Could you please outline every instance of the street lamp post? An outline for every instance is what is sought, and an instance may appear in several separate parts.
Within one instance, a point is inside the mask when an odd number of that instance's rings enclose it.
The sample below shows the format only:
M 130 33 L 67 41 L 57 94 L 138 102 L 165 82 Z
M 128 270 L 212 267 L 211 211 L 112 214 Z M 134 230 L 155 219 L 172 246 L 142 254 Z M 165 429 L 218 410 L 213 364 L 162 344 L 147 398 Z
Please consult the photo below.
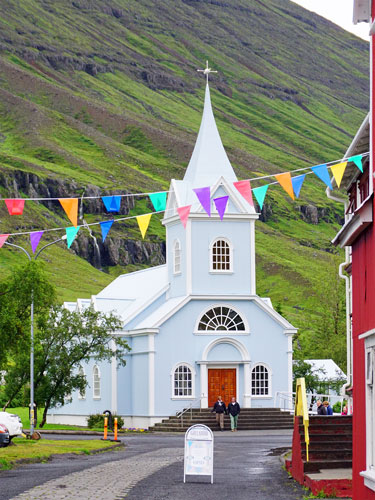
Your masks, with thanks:
M 31 313 L 30 344 L 31 342 L 30 349 L 30 437 L 32 437 L 34 432 L 34 292 L 32 289 L 31 296 Z M 4 244 L 18 249 L 25 253 L 29 260 L 29 261 L 36 260 L 42 251 L 48 247 L 54 244 L 67 239 L 67 235 L 63 235 L 62 237 L 43 246 L 36 254 L 34 258 L 30 255 L 28 251 L 22 247 L 12 243 L 6 242 Z

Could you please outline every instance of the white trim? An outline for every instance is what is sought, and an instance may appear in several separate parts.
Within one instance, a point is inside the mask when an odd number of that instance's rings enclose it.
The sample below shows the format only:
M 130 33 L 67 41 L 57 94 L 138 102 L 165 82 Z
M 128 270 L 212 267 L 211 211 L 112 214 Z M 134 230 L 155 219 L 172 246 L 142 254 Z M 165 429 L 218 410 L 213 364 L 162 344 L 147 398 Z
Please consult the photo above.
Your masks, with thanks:
M 195 384 L 196 374 L 194 366 L 187 362 L 183 361 L 176 363 L 173 367 L 170 373 L 170 378 L 171 384 L 170 382 L 171 390 L 171 399 L 174 400 L 182 400 L 180 399 L 190 400 L 195 399 Z M 191 374 L 191 384 L 192 382 L 191 391 L 191 395 L 185 396 L 181 396 L 175 395 L 174 388 L 174 378 L 176 370 L 181 366 L 185 366 L 190 370 Z
M 375 329 L 372 329 L 358 336 L 359 339 L 364 339 L 371 336 L 375 334 Z
M 208 344 L 205 347 L 202 354 L 202 362 L 206 363 L 210 363 L 208 360 L 208 355 L 211 350 L 217 345 L 221 343 L 227 343 L 234 346 L 240 353 L 242 358 L 242 362 L 250 360 L 250 356 L 246 347 L 242 343 L 235 339 L 230 337 L 224 337 L 222 338 L 218 338 L 213 340 Z
M 149 351 L 148 356 L 148 385 L 149 389 L 148 400 L 148 410 L 149 416 L 153 416 L 155 412 L 155 337 L 153 333 L 148 334 L 148 347 Z
M 255 295 L 256 293 L 256 263 L 255 242 L 255 223 L 254 221 L 250 221 L 250 294 Z
M 154 302 L 159 298 L 166 292 L 167 292 L 170 286 L 170 283 L 166 285 L 153 296 L 146 302 L 144 303 L 128 317 L 126 319 L 123 324 L 124 325 L 128 324 L 129 323 L 139 314 L 145 310 Z
M 292 336 L 288 336 L 287 339 L 288 344 L 287 348 L 288 370 L 288 392 L 292 394 L 293 388 L 293 341 Z
M 177 237 L 173 242 L 173 275 L 177 276 L 182 274 L 182 249 L 180 240 Z M 178 257 L 179 259 L 178 267 L 179 269 L 177 271 L 176 259 L 177 255 L 176 257 L 177 249 L 179 253 Z
M 202 310 L 197 319 L 193 331 L 194 335 L 222 335 L 225 339 L 224 335 L 249 335 L 250 333 L 249 325 L 246 316 L 241 313 L 236 307 L 230 304 L 226 303 L 214 303 Z M 231 309 L 239 315 L 244 325 L 245 329 L 243 330 L 207 330 L 200 330 L 198 329 L 200 321 L 205 314 L 212 309 L 216 307 L 225 307 Z
M 365 333 L 366 335 L 364 344 L 365 352 L 365 382 L 366 414 L 366 470 L 361 472 L 360 474 L 364 479 L 365 486 L 375 491 L 375 431 L 374 427 L 375 417 L 375 333 L 370 334 L 371 331 Z
M 111 409 L 112 413 L 117 414 L 118 409 L 117 404 L 117 389 L 118 383 L 117 372 L 118 374 L 117 367 L 117 359 L 115 355 L 113 355 L 111 361 L 111 377 L 112 381 L 111 388 Z M 111 346 L 113 353 L 116 349 L 116 343 L 114 339 L 111 339 Z
M 271 307 L 257 296 L 254 297 L 254 302 L 256 302 L 259 306 L 262 309 L 271 316 L 272 316 L 274 320 L 282 326 L 284 327 L 284 334 L 293 334 L 297 333 L 298 329 L 294 327 L 284 318 Z
M 264 362 L 255 362 L 251 367 L 251 386 L 250 390 L 251 398 L 254 399 L 272 399 L 272 379 L 273 375 L 271 367 L 266 363 Z M 262 366 L 267 370 L 268 374 L 268 392 L 265 394 L 257 395 L 253 394 L 253 381 L 252 376 L 254 369 L 259 366 Z
M 233 257 L 233 245 L 231 241 L 226 237 L 222 236 L 218 236 L 210 243 L 209 248 L 209 272 L 216 274 L 231 274 L 234 272 Z M 224 241 L 229 247 L 229 269 L 222 270 L 218 269 L 214 269 L 213 264 L 213 246 L 220 241 Z
M 189 296 L 192 292 L 192 222 L 189 218 L 185 230 L 185 244 L 186 250 L 185 248 L 186 276 L 186 292 Z
M 101 375 L 99 367 L 97 364 L 95 364 L 92 369 L 93 388 L 93 399 L 96 400 L 100 400 L 101 398 Z M 99 395 L 95 395 L 95 371 L 97 371 L 98 376 L 99 388 Z
M 142 329 L 137 329 L 126 331 L 122 334 L 128 337 L 145 336 L 146 336 L 150 334 L 150 333 L 157 334 L 160 332 L 159 328 L 140 328 Z
M 235 221 L 239 221 L 243 222 L 245 220 L 250 220 L 248 219 L 257 220 L 259 217 L 260 213 L 248 214 L 229 214 L 225 213 L 225 220 Z M 190 212 L 188 222 L 191 219 L 210 221 L 215 221 L 222 222 L 218 214 L 213 213 L 209 219 L 206 213 L 194 213 Z M 181 223 L 181 221 L 178 214 L 172 216 L 169 218 L 162 221 L 163 225 L 171 224 L 175 222 Z

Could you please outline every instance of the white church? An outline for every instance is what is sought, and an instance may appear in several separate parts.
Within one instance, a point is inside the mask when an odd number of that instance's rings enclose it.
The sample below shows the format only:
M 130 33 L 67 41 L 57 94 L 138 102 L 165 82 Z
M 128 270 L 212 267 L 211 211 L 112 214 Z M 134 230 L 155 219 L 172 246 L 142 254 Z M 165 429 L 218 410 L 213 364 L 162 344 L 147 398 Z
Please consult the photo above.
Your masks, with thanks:
M 89 384 L 84 394 L 74 393 L 72 402 L 49 412 L 48 422 L 86 425 L 87 416 L 109 410 L 123 417 L 126 427 L 148 427 L 189 406 L 205 408 L 212 407 L 219 394 L 227 404 L 234 395 L 242 407 L 274 407 L 276 392 L 292 392 L 292 339 L 297 330 L 273 309 L 270 298 L 260 298 L 256 292 L 255 255 L 255 223 L 259 215 L 233 185 L 237 179 L 223 146 L 212 111 L 209 87 L 207 82 L 202 120 L 196 144 L 183 180 L 172 180 L 163 223 L 166 229 L 166 264 L 119 276 L 98 294 L 90 299 L 78 299 L 76 303 L 65 303 L 70 310 L 79 310 L 92 304 L 96 310 L 115 313 L 121 318 L 123 326 L 118 335 L 126 338 L 131 348 L 125 367 L 118 368 L 114 358 L 111 363 L 90 363 L 81 367 Z M 204 211 L 192 189 L 211 186 L 211 217 Z M 221 220 L 213 202 L 214 197 L 229 195 L 225 217 Z M 185 229 L 176 208 L 192 204 Z

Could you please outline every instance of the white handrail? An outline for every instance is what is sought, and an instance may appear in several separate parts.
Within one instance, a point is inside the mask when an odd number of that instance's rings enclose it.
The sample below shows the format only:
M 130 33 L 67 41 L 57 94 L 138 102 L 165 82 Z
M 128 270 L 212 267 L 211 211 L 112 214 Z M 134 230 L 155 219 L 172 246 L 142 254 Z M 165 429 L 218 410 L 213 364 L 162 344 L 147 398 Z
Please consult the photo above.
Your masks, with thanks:
M 181 428 L 183 425 L 183 416 L 186 412 L 190 411 L 190 418 L 192 418 L 192 414 L 193 406 L 197 403 L 199 402 L 200 403 L 203 397 L 204 396 L 201 396 L 192 401 L 190 405 L 182 410 L 178 412 L 176 412 L 176 417 L 181 419 Z M 200 404 L 199 407 L 200 409 Z

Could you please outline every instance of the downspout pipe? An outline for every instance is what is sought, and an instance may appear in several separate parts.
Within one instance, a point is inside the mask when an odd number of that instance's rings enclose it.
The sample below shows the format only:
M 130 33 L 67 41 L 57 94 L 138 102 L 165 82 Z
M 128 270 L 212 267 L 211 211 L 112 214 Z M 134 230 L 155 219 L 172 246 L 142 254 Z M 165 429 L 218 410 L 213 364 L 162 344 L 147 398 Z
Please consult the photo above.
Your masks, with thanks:
M 345 280 L 346 290 L 346 334 L 347 356 L 347 382 L 342 387 L 342 394 L 346 395 L 346 389 L 352 386 L 352 346 L 351 323 L 351 286 L 350 277 L 344 274 L 344 268 L 350 264 L 350 254 L 349 247 L 345 247 L 345 261 L 339 265 L 339 277 Z M 348 205 L 348 201 L 340 197 L 333 195 L 331 189 L 327 186 L 326 193 L 327 197 L 332 200 L 344 204 L 345 222 L 347 221 L 348 215 L 346 214 Z M 351 405 L 348 405 L 348 412 L 351 412 Z

